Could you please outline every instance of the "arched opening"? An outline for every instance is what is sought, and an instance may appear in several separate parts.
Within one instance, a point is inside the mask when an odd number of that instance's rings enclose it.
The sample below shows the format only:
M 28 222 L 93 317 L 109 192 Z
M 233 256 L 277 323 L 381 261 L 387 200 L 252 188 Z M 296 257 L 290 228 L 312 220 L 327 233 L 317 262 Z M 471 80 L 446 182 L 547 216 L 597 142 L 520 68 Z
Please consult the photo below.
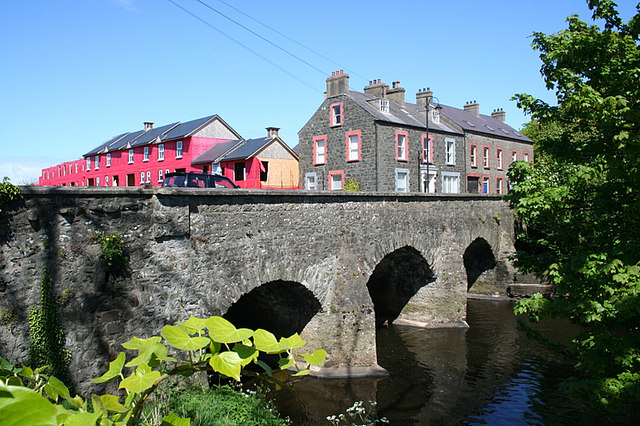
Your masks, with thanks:
M 295 333 L 300 333 L 306 325 L 322 307 L 312 292 L 297 282 L 277 280 L 259 286 L 243 296 L 229 308 L 224 317 L 238 327 L 244 327 L 253 329 L 262 328 L 271 332 L 278 337 L 287 337 Z
M 374 270 L 367 284 L 370 296 L 374 305 L 376 325 L 378 327 L 390 325 L 400 314 L 402 310 L 419 289 L 434 281 L 435 277 L 428 263 L 424 258 L 415 248 L 407 246 L 394 251 L 384 257 Z
M 466 249 L 463 256 L 463 261 L 467 276 L 467 291 L 469 291 L 472 287 L 486 271 L 493 270 L 496 266 L 497 262 L 490 245 L 484 238 L 478 237 Z

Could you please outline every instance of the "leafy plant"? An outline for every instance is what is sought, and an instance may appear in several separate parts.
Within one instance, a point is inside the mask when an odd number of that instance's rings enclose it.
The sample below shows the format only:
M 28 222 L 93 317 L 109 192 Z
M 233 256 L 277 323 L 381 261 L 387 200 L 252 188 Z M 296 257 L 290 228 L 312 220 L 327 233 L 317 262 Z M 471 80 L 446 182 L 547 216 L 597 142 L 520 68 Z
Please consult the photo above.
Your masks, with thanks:
M 20 199 L 22 196 L 19 188 L 9 182 L 11 180 L 7 177 L 4 177 L 2 183 L 0 183 L 0 213 L 3 205 L 15 200 Z
M 377 404 L 375 401 L 368 401 L 369 408 L 365 407 L 362 401 L 356 401 L 352 406 L 346 409 L 346 414 L 344 413 L 329 416 L 325 418 L 335 426 L 344 425 L 355 426 L 359 425 L 366 426 L 372 426 L 378 423 L 389 423 L 388 419 L 384 417 L 377 419 L 374 414 L 374 411 Z
M 361 183 L 357 181 L 352 178 L 347 178 L 345 181 L 343 188 L 343 191 L 363 191 L 363 187 Z
M 71 387 L 71 381 L 68 369 L 71 359 L 71 353 L 65 348 L 65 335 L 63 326 L 59 323 L 59 305 L 53 287 L 53 281 L 47 269 L 45 269 L 40 284 L 40 307 L 31 307 L 29 314 L 29 333 L 30 337 L 29 352 L 29 364 L 33 367 L 44 367 L 50 370 L 52 375 L 54 375 Z
M 306 343 L 297 333 L 289 337 L 278 339 L 271 333 L 262 329 L 254 330 L 236 327 L 224 318 L 214 316 L 203 319 L 192 317 L 175 325 L 166 325 L 159 336 L 143 339 L 134 337 L 122 346 L 134 352 L 134 357 L 128 361 L 123 351 L 110 363 L 108 371 L 98 378 L 91 380 L 95 383 L 118 382 L 118 388 L 125 392 L 124 402 L 119 395 L 91 395 L 90 402 L 78 396 L 72 397 L 67 387 L 55 377 L 49 377 L 45 385 L 31 390 L 6 380 L 0 386 L 0 417 L 10 423 L 21 419 L 25 411 L 31 412 L 37 407 L 38 414 L 33 413 L 24 421 L 45 425 L 65 422 L 69 424 L 94 424 L 99 421 L 101 425 L 120 424 L 133 425 L 140 421 L 143 409 L 149 397 L 165 381 L 173 377 L 187 377 L 199 371 L 211 371 L 239 381 L 242 374 L 261 377 L 281 384 L 273 375 L 274 371 L 293 368 L 298 371 L 292 376 L 301 376 L 310 373 L 310 366 L 323 364 L 327 352 L 323 350 L 317 350 L 313 353 L 294 356 L 293 351 L 302 347 Z M 190 424 L 172 412 L 163 417 L 163 424 L 170 425 Z M 278 355 L 278 368 L 274 369 L 259 359 L 260 354 Z M 245 369 L 250 363 L 260 367 L 265 372 L 260 374 Z M 299 370 L 298 364 L 303 364 L 306 368 Z M 72 409 L 63 407 L 62 400 Z
M 101 256 L 106 262 L 108 266 L 117 269 L 126 267 L 128 260 L 126 246 L 123 235 L 117 234 L 111 234 L 101 233 L 96 235 L 96 239 L 102 248 Z

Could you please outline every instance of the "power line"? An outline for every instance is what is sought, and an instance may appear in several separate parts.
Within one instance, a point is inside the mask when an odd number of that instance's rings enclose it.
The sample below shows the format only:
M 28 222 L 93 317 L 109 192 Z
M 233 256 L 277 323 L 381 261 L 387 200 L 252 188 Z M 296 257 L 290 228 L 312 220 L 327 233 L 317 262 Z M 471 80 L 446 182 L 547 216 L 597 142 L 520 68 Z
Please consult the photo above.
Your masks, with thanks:
M 270 44 L 278 49 L 294 58 L 310 67 L 319 72 L 325 77 L 328 73 L 318 68 L 306 61 L 276 44 L 247 27 L 214 8 L 208 4 L 201 0 L 196 0 L 196 1 L 228 20 L 239 26 L 257 37 Z
M 257 23 L 281 36 L 316 55 L 347 71 L 351 74 L 359 77 L 365 81 L 367 80 L 365 77 L 346 67 L 338 63 L 318 52 L 306 46 L 276 29 L 247 14 L 239 9 L 230 4 L 223 0 L 217 0 L 221 3 L 225 5 Z M 204 4 L 202 1 L 198 0 L 199 2 Z
M 183 11 L 201 22 L 217 32 L 226 38 L 230 40 L 252 53 L 270 64 L 281 71 L 285 73 L 297 81 L 315 91 L 320 93 L 324 93 L 316 88 L 318 87 L 313 86 L 302 80 L 294 74 L 290 72 L 274 62 L 247 46 L 241 42 L 228 35 L 200 17 L 185 8 L 177 3 L 173 0 L 166 0 L 168 1 Z

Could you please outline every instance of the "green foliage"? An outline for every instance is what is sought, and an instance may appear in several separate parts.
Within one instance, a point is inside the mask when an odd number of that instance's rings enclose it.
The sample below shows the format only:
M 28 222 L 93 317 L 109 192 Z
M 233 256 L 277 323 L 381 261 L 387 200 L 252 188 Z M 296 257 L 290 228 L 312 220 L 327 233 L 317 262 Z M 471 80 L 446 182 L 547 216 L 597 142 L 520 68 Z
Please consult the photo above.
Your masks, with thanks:
M 532 321 L 548 316 L 566 317 L 585 328 L 575 340 L 576 377 L 568 384 L 568 389 L 588 398 L 592 403 L 617 408 L 625 404 L 640 402 L 640 244 L 640 86 L 639 12 L 627 23 L 622 22 L 613 2 L 606 0 L 589 0 L 594 18 L 604 20 L 604 29 L 584 23 L 575 16 L 568 17 L 568 29 L 551 35 L 535 33 L 533 47 L 541 52 L 542 72 L 548 88 L 555 90 L 559 105 L 553 106 L 525 94 L 516 95 L 517 102 L 544 130 L 538 133 L 537 146 L 541 154 L 535 167 L 519 161 L 510 169 L 510 179 L 515 185 L 508 198 L 526 232 L 520 237 L 529 249 L 517 254 L 517 266 L 524 271 L 545 276 L 555 285 L 557 297 L 551 300 L 535 298 L 519 302 L 515 312 L 527 314 Z
M 25 386 L 20 377 L 25 374 L 33 376 L 33 370 L 13 367 L 0 358 L 0 407 L 8 407 L 5 412 L 0 408 L 0 418 L 8 422 L 19 421 L 23 411 L 28 411 L 35 400 L 49 416 L 37 424 L 58 424 L 63 421 L 73 424 L 94 424 L 97 420 L 102 425 L 122 424 L 133 425 L 140 421 L 147 399 L 166 380 L 173 377 L 186 377 L 200 371 L 210 371 L 239 381 L 241 374 L 255 376 L 283 385 L 274 375 L 274 371 L 258 358 L 261 353 L 277 354 L 281 368 L 298 368 L 298 363 L 304 364 L 304 369 L 298 371 L 298 375 L 308 374 L 310 366 L 323 364 L 327 352 L 319 349 L 312 354 L 302 354 L 295 357 L 293 351 L 306 343 L 296 334 L 287 338 L 276 339 L 274 335 L 264 330 L 238 329 L 221 317 L 214 316 L 204 319 L 192 317 L 174 326 L 165 326 L 160 336 L 143 339 L 135 337 L 122 345 L 134 352 L 134 357 L 127 363 L 125 353 L 121 352 L 110 364 L 108 371 L 97 379 L 91 379 L 95 383 L 118 382 L 118 388 L 124 390 L 124 400 L 118 395 L 91 395 L 90 402 L 78 396 L 72 397 L 67 387 L 59 380 L 52 376 L 42 376 L 29 392 L 11 386 Z M 172 412 L 162 418 L 162 424 L 173 425 L 190 424 Z M 244 368 L 252 363 L 261 367 L 265 373 L 259 374 Z M 53 406 L 55 414 L 50 414 Z M 170 350 L 176 357 L 169 355 Z
M 3 309 L 0 313 L 0 325 L 8 325 L 12 323 L 16 320 L 17 314 L 15 308 L 12 306 L 9 307 L 5 309 Z
M 101 233 L 96 235 L 96 240 L 102 246 L 101 258 L 104 259 L 109 267 L 117 270 L 126 267 L 128 260 L 126 245 L 123 235 Z
M 346 409 L 346 414 L 344 413 L 328 416 L 327 420 L 335 426 L 342 425 L 346 425 L 353 426 L 357 425 L 368 426 L 372 426 L 378 423 L 389 423 L 389 421 L 384 417 L 377 419 L 374 412 L 377 404 L 375 401 L 369 401 L 369 406 L 368 408 L 364 406 L 362 401 L 356 401 L 352 406 Z
M 361 183 L 357 181 L 352 178 L 347 178 L 343 186 L 343 191 L 363 191 L 363 187 Z
M 209 390 L 191 388 L 176 394 L 169 400 L 168 409 L 184 418 L 190 418 L 195 425 L 212 426 L 236 425 L 267 426 L 278 426 L 291 424 L 287 420 L 280 418 L 273 406 L 266 398 L 263 393 L 247 390 L 243 392 L 228 385 L 215 387 Z
M 22 198 L 22 196 L 19 188 L 9 182 L 9 178 L 5 177 L 0 185 L 0 213 L 3 205 L 15 200 Z
M 71 359 L 71 354 L 65 347 L 65 335 L 63 326 L 59 322 L 59 305 L 53 287 L 53 281 L 47 269 L 45 270 L 40 283 L 40 307 L 31 307 L 29 314 L 29 332 L 31 340 L 29 346 L 29 364 L 34 367 L 42 367 L 46 366 L 50 369 L 51 373 L 62 380 L 70 386 L 71 382 L 68 369 Z

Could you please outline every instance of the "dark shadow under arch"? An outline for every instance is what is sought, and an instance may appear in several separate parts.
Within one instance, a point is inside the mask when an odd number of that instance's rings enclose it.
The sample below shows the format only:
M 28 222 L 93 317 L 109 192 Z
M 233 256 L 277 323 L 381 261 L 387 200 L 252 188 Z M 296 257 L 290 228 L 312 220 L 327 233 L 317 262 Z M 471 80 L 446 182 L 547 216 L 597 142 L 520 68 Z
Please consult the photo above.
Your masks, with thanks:
M 299 283 L 290 281 L 276 280 L 262 285 L 245 294 L 229 308 L 224 317 L 230 321 L 237 327 L 244 327 L 253 329 L 262 328 L 271 332 L 278 337 L 288 337 L 293 334 L 302 332 L 307 323 L 321 310 L 321 305 L 312 292 Z
M 473 285 L 484 272 L 495 268 L 497 263 L 492 248 L 484 238 L 478 237 L 468 246 L 463 255 L 463 261 L 467 276 L 467 291 L 469 291 Z
M 374 306 L 376 323 L 377 327 L 390 325 L 400 314 L 402 310 L 419 289 L 434 281 L 435 277 L 428 263 L 417 249 L 409 246 L 405 246 L 392 252 L 383 258 L 374 270 L 367 284 L 368 289 Z

